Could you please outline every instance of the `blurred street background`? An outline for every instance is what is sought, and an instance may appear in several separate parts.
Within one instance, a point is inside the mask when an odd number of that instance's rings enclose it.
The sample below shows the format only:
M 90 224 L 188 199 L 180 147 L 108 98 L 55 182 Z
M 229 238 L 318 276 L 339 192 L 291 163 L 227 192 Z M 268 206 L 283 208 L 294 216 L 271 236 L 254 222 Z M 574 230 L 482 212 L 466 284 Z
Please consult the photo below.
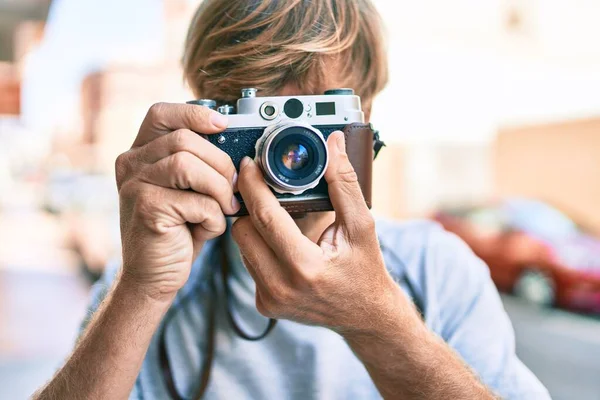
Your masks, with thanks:
M 600 150 L 600 3 L 596 0 L 373 0 L 385 17 L 390 55 L 390 84 L 374 104 L 372 121 L 388 144 L 374 165 L 374 214 L 400 219 L 433 218 L 463 238 L 488 264 L 516 329 L 518 354 L 548 387 L 554 399 L 600 400 Z M 148 107 L 158 101 L 183 102 L 192 98 L 185 86 L 179 64 L 187 26 L 200 0 L 0 0 L 0 399 L 25 399 L 51 376 L 70 351 L 85 313 L 89 288 L 108 263 L 119 261 L 118 201 L 113 173 L 115 157 L 129 148 Z

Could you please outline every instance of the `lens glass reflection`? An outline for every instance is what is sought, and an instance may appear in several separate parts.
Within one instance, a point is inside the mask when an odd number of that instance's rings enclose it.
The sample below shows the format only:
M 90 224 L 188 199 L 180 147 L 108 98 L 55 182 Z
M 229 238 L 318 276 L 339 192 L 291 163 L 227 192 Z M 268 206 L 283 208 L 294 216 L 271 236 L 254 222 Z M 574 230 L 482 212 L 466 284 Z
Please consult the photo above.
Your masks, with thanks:
M 300 169 L 306 166 L 309 158 L 308 151 L 304 145 L 300 144 L 289 144 L 281 156 L 282 163 L 287 169 L 295 171 Z

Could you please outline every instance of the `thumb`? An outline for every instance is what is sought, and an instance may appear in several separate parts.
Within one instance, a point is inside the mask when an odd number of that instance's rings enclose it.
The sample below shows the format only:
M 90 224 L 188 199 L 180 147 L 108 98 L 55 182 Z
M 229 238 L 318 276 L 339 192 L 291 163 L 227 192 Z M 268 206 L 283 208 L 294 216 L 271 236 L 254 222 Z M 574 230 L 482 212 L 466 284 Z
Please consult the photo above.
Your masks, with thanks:
M 336 131 L 329 136 L 327 143 L 329 155 L 329 163 L 325 174 L 325 178 L 328 184 L 328 189 L 331 202 L 336 213 L 336 219 L 347 226 L 351 226 L 355 225 L 352 221 L 356 222 L 363 219 L 361 216 L 371 215 L 370 214 L 360 187 L 356 173 L 346 153 L 344 132 Z

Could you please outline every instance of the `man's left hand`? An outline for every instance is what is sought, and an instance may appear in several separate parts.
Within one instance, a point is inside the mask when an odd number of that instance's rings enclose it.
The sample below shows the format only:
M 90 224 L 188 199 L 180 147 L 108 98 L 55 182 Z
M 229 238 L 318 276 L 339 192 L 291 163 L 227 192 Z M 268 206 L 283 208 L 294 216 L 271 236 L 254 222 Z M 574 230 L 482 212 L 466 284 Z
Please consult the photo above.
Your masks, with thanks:
M 304 236 L 290 215 L 280 205 L 277 199 L 265 183 L 259 167 L 248 157 L 241 162 L 238 184 L 239 190 L 249 211 L 249 217 L 238 218 L 233 227 L 233 235 L 240 248 L 245 265 L 256 283 L 256 307 L 266 317 L 294 320 L 298 322 L 328 327 L 342 333 L 354 333 L 369 332 L 397 307 L 399 289 L 385 268 L 375 229 L 375 224 L 363 196 L 354 170 L 345 151 L 344 133 L 335 131 L 328 139 L 329 165 L 325 175 L 336 217 L 335 222 L 324 231 L 317 243 Z

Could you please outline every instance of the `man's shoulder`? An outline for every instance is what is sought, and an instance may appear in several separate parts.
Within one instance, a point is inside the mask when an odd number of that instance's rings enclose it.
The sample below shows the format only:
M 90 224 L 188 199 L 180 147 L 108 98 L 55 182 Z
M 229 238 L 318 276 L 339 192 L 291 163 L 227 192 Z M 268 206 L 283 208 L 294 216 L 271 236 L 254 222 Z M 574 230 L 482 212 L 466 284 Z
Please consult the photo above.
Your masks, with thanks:
M 408 246 L 402 246 L 402 249 L 409 250 L 416 250 L 408 248 L 411 245 L 417 247 L 421 247 L 427 244 L 432 237 L 444 231 L 441 225 L 434 221 L 422 219 L 406 220 L 376 219 L 376 230 L 382 245 L 387 246 L 394 249 L 398 243 L 406 243 Z M 395 250 L 401 250 L 399 247 Z
M 452 233 L 445 231 L 441 225 L 433 221 L 427 220 L 393 221 L 395 220 L 378 219 L 375 225 L 382 250 L 391 260 L 392 267 L 390 272 L 395 273 L 400 268 L 404 272 L 430 268 L 441 269 L 449 259 L 448 255 L 459 253 L 472 255 L 471 251 L 462 240 Z
M 471 250 L 460 238 L 453 234 L 444 230 L 442 226 L 432 221 L 419 220 L 403 222 L 384 220 L 378 220 L 376 224 L 383 255 L 388 269 L 397 282 L 408 281 L 412 297 L 420 300 L 428 313 L 437 313 L 440 303 L 444 301 L 454 303 L 453 299 L 464 298 L 471 293 L 477 293 L 489 278 L 489 269 Z

